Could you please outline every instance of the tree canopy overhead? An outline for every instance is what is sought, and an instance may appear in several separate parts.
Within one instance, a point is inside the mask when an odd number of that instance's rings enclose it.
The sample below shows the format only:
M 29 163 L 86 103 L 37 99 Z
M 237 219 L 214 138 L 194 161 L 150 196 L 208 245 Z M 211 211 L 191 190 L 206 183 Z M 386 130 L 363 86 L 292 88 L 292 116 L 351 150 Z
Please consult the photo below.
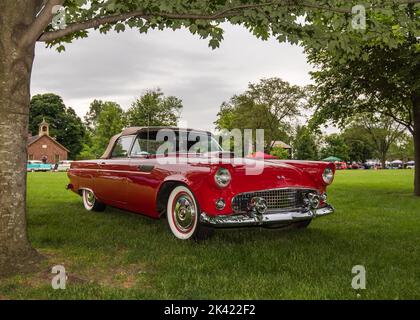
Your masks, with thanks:
M 361 34 L 356 37 L 358 44 L 357 49 L 360 54 L 356 55 L 342 52 L 338 60 L 337 55 L 325 48 L 318 48 L 308 42 L 305 46 L 310 62 L 314 64 L 317 69 L 312 75 L 316 83 L 314 93 L 311 98 L 312 103 L 316 108 L 311 124 L 316 126 L 330 122 L 343 127 L 353 120 L 353 116 L 364 113 L 375 117 L 379 115 L 384 119 L 390 118 L 407 129 L 414 139 L 415 159 L 416 166 L 414 184 L 414 193 L 420 197 L 420 48 L 420 29 L 418 25 L 420 18 L 420 6 L 413 1 L 398 12 L 398 16 L 382 16 L 374 21 L 387 25 L 389 30 L 393 30 L 393 37 L 380 40 Z M 381 148 L 382 160 L 390 147 L 389 143 L 385 143 L 389 147 Z M 408 28 L 405 32 L 401 32 L 403 25 L 417 26 L 413 29 Z
M 337 53 L 341 51 L 357 55 L 362 52 L 357 44 L 361 37 L 365 40 L 374 41 L 380 45 L 394 47 L 400 43 L 405 34 L 410 33 L 419 36 L 420 24 L 419 19 L 408 19 L 406 13 L 407 6 L 415 6 L 420 0 L 376 0 L 370 1 L 310 0 L 188 0 L 51 0 L 49 1 L 38 1 L 40 6 L 46 3 L 26 38 L 36 37 L 40 41 L 47 42 L 49 46 L 56 46 L 60 50 L 64 49 L 63 43 L 70 42 L 74 39 L 87 37 L 89 29 L 98 29 L 102 34 L 113 30 L 120 32 L 128 28 L 135 28 L 144 34 L 150 29 L 174 29 L 186 28 L 192 33 L 209 40 L 209 45 L 213 48 L 218 47 L 223 37 L 223 21 L 243 26 L 258 37 L 264 39 L 272 36 L 281 42 L 286 41 L 295 44 L 303 40 L 310 42 L 312 47 L 319 48 L 324 47 Z M 63 5 L 65 12 L 59 15 L 65 20 L 57 19 L 51 23 L 51 12 L 55 5 Z M 420 14 L 417 6 L 414 13 L 418 18 Z

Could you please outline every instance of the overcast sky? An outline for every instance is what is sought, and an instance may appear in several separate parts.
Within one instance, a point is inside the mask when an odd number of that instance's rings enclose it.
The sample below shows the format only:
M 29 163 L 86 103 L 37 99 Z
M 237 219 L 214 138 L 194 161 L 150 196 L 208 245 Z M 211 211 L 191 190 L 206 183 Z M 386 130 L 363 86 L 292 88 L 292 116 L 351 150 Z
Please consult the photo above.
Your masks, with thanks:
M 31 90 L 32 94 L 52 92 L 61 96 L 67 106 L 74 108 L 79 116 L 83 117 L 93 99 L 111 100 L 120 104 L 126 110 L 135 98 L 139 96 L 147 89 L 160 87 L 166 95 L 174 95 L 182 99 L 184 107 L 181 118 L 184 124 L 197 129 L 213 130 L 217 112 L 221 103 L 228 100 L 232 95 L 240 93 L 246 89 L 249 82 L 257 82 L 260 78 L 279 77 L 293 84 L 304 85 L 311 83 L 309 73 L 311 69 L 300 47 L 277 43 L 274 39 L 266 41 L 258 40 L 242 28 L 228 25 L 225 29 L 225 39 L 218 50 L 209 49 L 207 40 L 202 40 L 184 30 L 174 31 L 153 31 L 147 34 L 140 34 L 134 30 L 129 30 L 124 33 L 102 35 L 92 31 L 88 39 L 79 40 L 66 46 L 66 52 L 59 53 L 51 49 L 45 49 L 43 44 L 37 44 Z

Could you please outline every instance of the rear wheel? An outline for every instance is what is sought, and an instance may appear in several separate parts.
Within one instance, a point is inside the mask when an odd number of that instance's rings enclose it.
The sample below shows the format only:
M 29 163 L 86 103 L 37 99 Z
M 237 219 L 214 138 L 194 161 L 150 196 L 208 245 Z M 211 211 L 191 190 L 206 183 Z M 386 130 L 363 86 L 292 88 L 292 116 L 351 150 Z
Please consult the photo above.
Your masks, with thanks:
M 99 201 L 91 190 L 83 189 L 82 192 L 83 203 L 86 210 L 91 211 L 95 211 L 99 212 L 100 211 L 104 211 L 106 207 L 106 205 Z
M 210 237 L 213 232 L 213 229 L 202 225 L 199 220 L 200 216 L 200 209 L 191 190 L 184 186 L 177 186 L 170 193 L 167 204 L 167 219 L 169 227 L 174 236 L 179 239 L 184 240 L 192 239 L 197 240 L 204 240 Z

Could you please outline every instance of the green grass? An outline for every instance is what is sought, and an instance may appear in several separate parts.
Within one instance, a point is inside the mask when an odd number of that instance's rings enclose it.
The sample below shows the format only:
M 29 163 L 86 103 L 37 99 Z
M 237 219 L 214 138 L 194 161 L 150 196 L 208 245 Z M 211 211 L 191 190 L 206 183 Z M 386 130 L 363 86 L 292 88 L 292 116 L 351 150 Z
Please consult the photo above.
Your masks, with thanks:
M 175 240 L 163 222 L 109 208 L 103 214 L 84 211 L 80 197 L 64 189 L 67 179 L 64 173 L 30 173 L 28 179 L 28 206 L 29 234 L 33 245 L 46 257 L 39 272 L 0 280 L 0 298 L 83 299 L 314 299 L 420 299 L 420 199 L 412 197 L 413 172 L 408 170 L 368 171 L 338 171 L 335 182 L 329 191 L 330 201 L 336 208 L 336 214 L 314 221 L 307 230 L 279 230 L 257 229 L 218 230 L 212 240 L 199 244 Z M 70 275 L 66 290 L 52 290 L 50 267 L 62 263 Z M 351 288 L 353 265 L 364 265 L 367 271 L 367 289 L 359 292 Z

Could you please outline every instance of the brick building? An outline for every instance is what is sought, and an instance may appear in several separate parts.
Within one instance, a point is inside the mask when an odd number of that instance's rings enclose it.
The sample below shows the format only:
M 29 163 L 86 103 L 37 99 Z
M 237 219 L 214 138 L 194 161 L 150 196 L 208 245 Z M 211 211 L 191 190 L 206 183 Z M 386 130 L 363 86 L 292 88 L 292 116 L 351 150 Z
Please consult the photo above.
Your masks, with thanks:
M 61 160 L 67 160 L 69 150 L 62 145 L 49 135 L 49 125 L 44 119 L 39 125 L 39 134 L 35 136 L 29 134 L 28 139 L 28 143 L 27 147 L 28 151 L 28 160 L 40 160 L 46 163 L 56 163 Z

